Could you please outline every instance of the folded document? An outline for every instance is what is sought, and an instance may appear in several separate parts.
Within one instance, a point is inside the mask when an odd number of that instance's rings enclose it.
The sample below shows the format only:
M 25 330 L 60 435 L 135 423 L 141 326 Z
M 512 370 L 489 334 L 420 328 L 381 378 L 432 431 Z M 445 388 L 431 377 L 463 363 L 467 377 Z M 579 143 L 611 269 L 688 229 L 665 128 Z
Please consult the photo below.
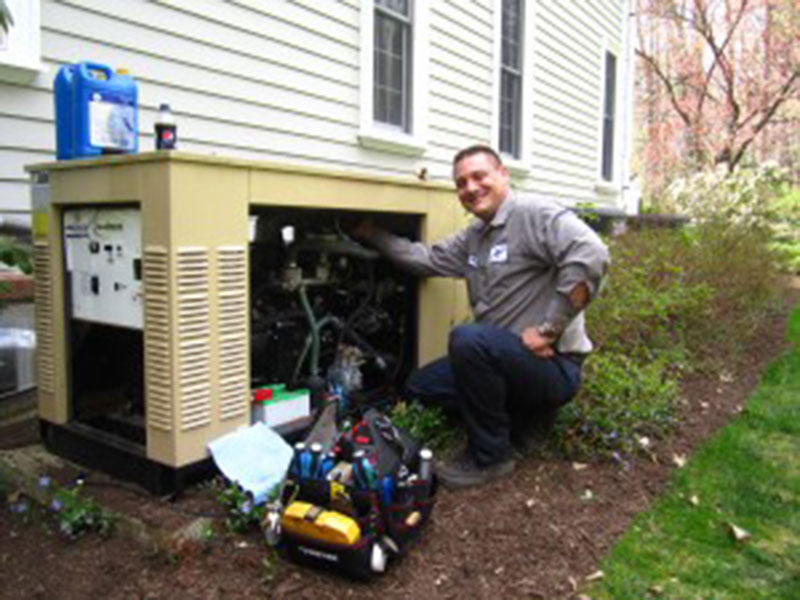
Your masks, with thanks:
M 251 492 L 255 503 L 260 504 L 266 500 L 271 490 L 282 481 L 293 455 L 293 449 L 283 438 L 264 423 L 259 422 L 250 427 L 237 430 L 223 436 L 209 443 L 208 447 L 217 466 L 227 479 L 237 483 L 246 491 Z

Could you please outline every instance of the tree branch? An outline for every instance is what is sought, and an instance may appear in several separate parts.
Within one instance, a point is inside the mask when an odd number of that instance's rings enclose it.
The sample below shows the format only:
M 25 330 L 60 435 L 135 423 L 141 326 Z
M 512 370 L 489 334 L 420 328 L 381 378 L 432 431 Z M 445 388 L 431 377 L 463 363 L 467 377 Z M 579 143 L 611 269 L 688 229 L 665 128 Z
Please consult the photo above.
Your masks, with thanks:
M 648 64 L 656 75 L 666 87 L 672 105 L 683 121 L 687 126 L 691 126 L 692 122 L 690 115 L 680 106 L 674 86 L 672 82 L 669 78 L 661 69 L 654 57 L 647 54 L 640 49 L 636 49 L 636 54 Z

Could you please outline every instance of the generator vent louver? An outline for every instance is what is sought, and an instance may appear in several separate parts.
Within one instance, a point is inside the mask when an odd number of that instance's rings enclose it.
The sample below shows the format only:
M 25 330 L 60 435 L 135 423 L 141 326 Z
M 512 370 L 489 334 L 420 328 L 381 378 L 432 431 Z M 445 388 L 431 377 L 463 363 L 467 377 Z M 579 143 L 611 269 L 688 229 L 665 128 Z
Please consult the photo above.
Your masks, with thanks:
M 48 242 L 37 240 L 34 245 L 35 293 L 34 291 L 35 311 L 37 382 L 39 389 L 43 392 L 51 394 L 55 393 L 55 367 L 52 286 L 52 274 L 49 254 L 50 246 Z
M 199 247 L 183 247 L 177 249 L 176 258 L 177 313 L 179 403 L 180 409 L 180 426 L 183 431 L 211 424 L 211 419 L 210 318 L 209 295 L 209 261 L 207 248 Z
M 218 262 L 217 266 L 219 298 L 219 355 L 218 360 L 219 370 L 220 418 L 224 420 L 244 415 L 248 409 L 249 388 L 248 359 L 247 262 L 247 248 L 240 246 L 226 246 L 218 248 Z
M 170 344 L 171 339 L 169 325 L 169 262 L 166 248 L 158 246 L 147 246 L 144 251 L 143 266 L 145 341 L 146 350 L 145 357 L 147 412 L 147 421 L 149 426 L 169 433 L 173 428 L 173 408 L 171 400 L 171 362 L 172 354 Z

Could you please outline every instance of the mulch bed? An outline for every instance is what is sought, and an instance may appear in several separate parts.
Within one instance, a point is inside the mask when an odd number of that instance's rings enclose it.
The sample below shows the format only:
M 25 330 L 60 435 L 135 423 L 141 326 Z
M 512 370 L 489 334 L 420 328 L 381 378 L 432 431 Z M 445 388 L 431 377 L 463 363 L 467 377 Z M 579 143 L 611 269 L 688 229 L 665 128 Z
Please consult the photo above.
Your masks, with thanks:
M 40 524 L 24 525 L 4 509 L 0 511 L 0 598 L 206 599 L 233 598 L 339 599 L 344 598 L 573 598 L 586 576 L 596 571 L 598 561 L 631 522 L 663 489 L 674 466 L 673 454 L 687 454 L 740 410 L 765 365 L 785 348 L 785 311 L 766 324 L 750 348 L 749 359 L 732 370 L 732 379 L 694 375 L 683 383 L 681 425 L 670 440 L 653 440 L 652 454 L 626 463 L 594 462 L 585 467 L 560 458 L 534 454 L 522 460 L 512 477 L 478 489 L 453 492 L 441 489 L 432 521 L 417 547 L 380 578 L 362 584 L 274 559 L 257 536 L 228 536 L 221 526 L 210 544 L 190 543 L 175 545 L 172 552 L 150 551 L 119 534 L 105 541 L 92 535 L 71 544 L 45 531 Z M 173 499 L 156 499 L 99 474 L 90 473 L 86 490 L 110 509 L 136 517 L 152 525 L 173 530 L 202 515 L 219 516 L 220 510 L 209 488 L 199 488 Z M 75 474 L 67 471 L 52 474 L 62 480 Z M 263 566 L 265 558 L 278 565 L 275 570 Z M 797 293 L 792 293 L 785 306 L 797 300 Z

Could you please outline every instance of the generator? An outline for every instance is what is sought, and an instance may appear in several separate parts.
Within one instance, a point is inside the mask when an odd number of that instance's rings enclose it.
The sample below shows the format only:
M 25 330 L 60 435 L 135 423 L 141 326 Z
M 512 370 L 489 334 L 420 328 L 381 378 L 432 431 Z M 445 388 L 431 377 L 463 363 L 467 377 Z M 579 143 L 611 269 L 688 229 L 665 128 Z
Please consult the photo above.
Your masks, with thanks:
M 207 443 L 233 430 L 250 425 L 254 391 L 307 391 L 309 401 L 296 407 L 274 428 L 288 439 L 302 435 L 312 423 L 321 398 L 331 390 L 365 404 L 395 393 L 413 366 L 445 354 L 448 328 L 468 315 L 464 285 L 443 278 L 418 281 L 348 235 L 349 228 L 366 217 L 399 234 L 418 239 L 436 239 L 463 225 L 464 215 L 449 186 L 443 184 L 170 152 L 154 152 L 32 165 L 33 203 L 38 405 L 43 441 L 48 449 L 74 461 L 138 483 L 155 494 L 173 492 L 207 474 L 212 467 Z

